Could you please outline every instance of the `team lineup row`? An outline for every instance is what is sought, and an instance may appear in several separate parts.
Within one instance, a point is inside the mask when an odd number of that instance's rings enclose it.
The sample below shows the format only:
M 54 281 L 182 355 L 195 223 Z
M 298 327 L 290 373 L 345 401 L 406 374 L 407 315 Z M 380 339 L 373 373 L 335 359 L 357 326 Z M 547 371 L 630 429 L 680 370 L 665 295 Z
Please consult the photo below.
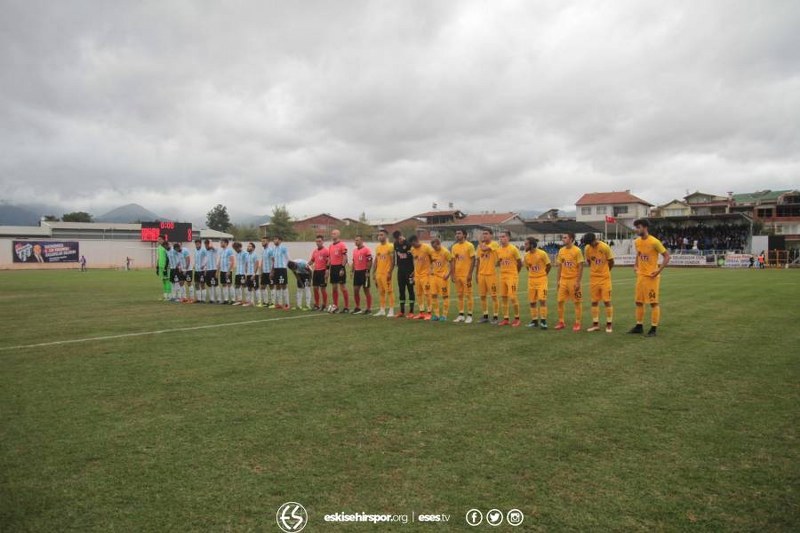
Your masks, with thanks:
M 280 236 L 262 239 L 262 249 L 258 252 L 254 243 L 243 244 L 222 239 L 218 250 L 209 240 L 195 242 L 193 252 L 160 236 L 156 273 L 162 280 L 164 301 L 190 303 L 214 303 L 290 310 L 288 283 L 291 270 L 296 280 L 296 305 L 297 309 L 350 313 L 347 274 L 350 265 L 355 306 L 351 313 L 446 322 L 450 307 L 451 284 L 455 289 L 459 313 L 454 322 L 473 323 L 474 284 L 477 284 L 482 317 L 476 322 L 520 327 L 519 277 L 523 267 L 528 271 L 529 327 L 547 329 L 547 297 L 551 264 L 550 255 L 537 248 L 536 238 L 526 238 L 523 253 L 511 243 L 508 232 L 501 232 L 496 242 L 492 230 L 483 231 L 478 247 L 466 240 L 464 231 L 456 231 L 456 242 L 448 249 L 435 237 L 430 244 L 420 242 L 415 234 L 407 238 L 396 231 L 391 242 L 386 231 L 380 231 L 374 252 L 357 235 L 351 258 L 338 230 L 331 231 L 332 243 L 326 246 L 323 235 L 317 235 L 315 249 L 308 260 L 289 258 L 288 249 Z M 566 233 L 556 258 L 558 322 L 554 329 L 564 329 L 566 302 L 574 303 L 574 332 L 582 331 L 583 298 L 581 287 L 584 267 L 588 266 L 592 324 L 587 331 L 600 331 L 601 306 L 605 312 L 605 332 L 613 333 L 612 279 L 614 255 L 610 247 L 590 232 L 582 237 L 583 252 L 576 242 L 574 233 Z M 642 334 L 646 303 L 651 307 L 651 327 L 646 335 L 655 337 L 661 314 L 659 302 L 661 273 L 670 261 L 669 253 L 659 240 L 649 234 L 647 219 L 635 220 L 636 324 L 629 332 Z M 376 286 L 379 298 L 379 310 L 372 312 L 372 282 Z M 395 315 L 395 291 L 392 283 L 396 272 L 400 311 Z M 332 304 L 328 304 L 327 284 L 332 286 Z M 366 307 L 360 308 L 363 294 Z

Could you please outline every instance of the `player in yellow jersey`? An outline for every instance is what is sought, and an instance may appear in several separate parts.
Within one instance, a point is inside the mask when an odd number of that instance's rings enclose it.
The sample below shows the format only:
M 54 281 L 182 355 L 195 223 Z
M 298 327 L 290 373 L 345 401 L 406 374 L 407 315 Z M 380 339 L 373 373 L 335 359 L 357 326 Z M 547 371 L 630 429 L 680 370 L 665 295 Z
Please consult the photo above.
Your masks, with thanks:
M 499 307 L 499 301 L 497 296 L 498 290 L 498 280 L 496 268 L 497 262 L 497 258 L 496 251 L 499 246 L 497 242 L 493 240 L 493 231 L 490 229 L 483 230 L 477 252 L 477 278 L 483 315 L 479 323 L 490 323 L 489 316 L 489 309 L 487 305 L 487 297 L 491 295 L 493 306 L 493 316 L 491 323 L 496 325 L 498 323 Z
M 514 245 L 510 243 L 510 233 L 504 230 L 500 235 L 500 245 L 496 252 L 500 271 L 500 291 L 502 307 L 504 315 L 503 320 L 497 324 L 501 326 L 510 325 L 515 328 L 520 326 L 520 308 L 518 295 L 519 275 L 522 265 L 522 258 L 519 249 Z M 514 312 L 514 320 L 510 322 L 510 310 L 513 306 Z
M 604 303 L 606 315 L 606 326 L 604 330 L 608 333 L 612 333 L 613 311 L 611 300 L 612 285 L 611 278 L 611 271 L 614 265 L 614 254 L 610 247 L 605 243 L 596 238 L 595 233 L 587 233 L 581 238 L 584 245 L 584 254 L 590 273 L 590 290 L 592 325 L 587 331 L 592 332 L 599 331 L 600 301 Z
M 414 276 L 415 280 L 414 284 L 417 289 L 417 294 L 421 296 L 421 302 L 419 308 L 419 313 L 413 318 L 427 320 L 431 320 L 431 304 L 430 283 L 431 255 L 433 250 L 429 244 L 421 243 L 416 235 L 409 236 L 408 242 L 411 247 L 410 252 L 413 258 L 414 264 Z
M 394 245 L 388 241 L 388 233 L 383 229 L 378 232 L 378 239 L 379 243 L 375 250 L 375 260 L 373 264 L 373 277 L 379 293 L 380 305 L 379 311 L 373 316 L 385 316 L 389 318 L 394 318 L 394 308 L 395 302 L 393 289 L 392 278 L 394 267 Z M 385 308 L 388 302 L 388 314 Z
M 562 238 L 564 245 L 560 249 L 557 256 L 557 263 L 559 268 L 558 277 L 557 301 L 559 322 L 555 327 L 557 331 L 565 328 L 564 315 L 566 300 L 573 300 L 575 308 L 575 323 L 572 330 L 578 333 L 581 329 L 582 307 L 582 296 L 581 285 L 584 263 L 583 256 L 579 247 L 575 245 L 575 233 L 565 233 Z
M 453 257 L 449 250 L 442 246 L 441 242 L 438 238 L 434 238 L 431 242 L 432 249 L 431 258 L 430 283 L 430 292 L 432 300 L 432 313 L 431 320 L 435 321 L 446 322 L 449 311 L 449 290 L 450 280 L 452 273 L 452 267 Z M 439 297 L 443 300 L 443 309 L 440 315 Z
M 473 319 L 474 298 L 473 296 L 472 281 L 476 260 L 476 253 L 474 245 L 470 242 L 466 240 L 466 235 L 464 230 L 457 230 L 455 234 L 456 242 L 452 245 L 451 250 L 453 257 L 453 277 L 458 299 L 458 309 L 459 313 L 454 322 L 463 322 L 467 324 L 472 323 Z
M 538 241 L 532 237 L 527 237 L 525 245 L 525 252 L 524 263 L 528 271 L 528 298 L 530 307 L 531 321 L 527 326 L 533 328 L 539 327 L 544 330 L 548 329 L 547 320 L 547 305 L 548 275 L 551 269 L 551 263 L 548 253 L 538 248 Z
M 651 327 L 647 334 L 648 337 L 655 337 L 660 318 L 659 294 L 660 290 L 660 275 L 670 262 L 670 254 L 659 240 L 649 234 L 649 221 L 645 219 L 634 220 L 634 227 L 638 237 L 634 242 L 636 250 L 635 271 L 637 276 L 635 291 L 636 317 L 636 325 L 627 333 L 634 334 L 643 334 L 643 324 L 645 312 L 644 303 L 649 303 L 651 307 Z M 659 266 L 658 257 L 663 255 L 663 261 Z

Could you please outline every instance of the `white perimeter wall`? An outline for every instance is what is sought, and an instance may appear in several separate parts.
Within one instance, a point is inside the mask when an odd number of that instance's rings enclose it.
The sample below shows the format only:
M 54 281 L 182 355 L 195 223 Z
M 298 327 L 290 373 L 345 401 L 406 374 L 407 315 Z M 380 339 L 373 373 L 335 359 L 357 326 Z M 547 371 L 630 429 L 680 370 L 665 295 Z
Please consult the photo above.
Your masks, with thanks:
M 124 268 L 126 257 L 132 257 L 132 268 L 155 268 L 155 244 L 137 241 L 79 240 L 79 254 L 86 256 L 88 268 Z M 79 268 L 78 263 L 51 263 L 47 264 L 29 263 L 13 263 L 13 241 L 26 239 L 5 239 L 0 239 L 0 269 L 60 269 Z M 286 242 L 289 252 L 290 259 L 309 259 L 312 252 L 316 247 L 315 242 Z M 28 240 L 36 240 L 56 242 L 60 239 L 44 238 Z M 352 241 L 344 241 L 350 250 L 356 247 Z M 370 249 L 374 250 L 378 243 L 365 243 Z M 262 250 L 260 242 L 255 242 L 258 251 Z M 214 240 L 214 246 L 219 248 L 219 242 Z M 189 244 L 190 250 L 194 250 L 194 244 Z

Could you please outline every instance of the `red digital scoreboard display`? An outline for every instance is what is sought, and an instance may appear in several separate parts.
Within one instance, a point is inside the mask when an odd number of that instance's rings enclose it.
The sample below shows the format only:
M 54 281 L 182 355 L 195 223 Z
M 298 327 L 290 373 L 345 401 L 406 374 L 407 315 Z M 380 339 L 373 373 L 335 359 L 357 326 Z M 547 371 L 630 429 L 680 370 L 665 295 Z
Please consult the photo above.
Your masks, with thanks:
M 192 223 L 163 221 L 159 222 L 141 222 L 141 240 L 147 242 L 153 242 L 157 241 L 159 235 L 166 235 L 168 242 L 189 242 L 193 241 Z

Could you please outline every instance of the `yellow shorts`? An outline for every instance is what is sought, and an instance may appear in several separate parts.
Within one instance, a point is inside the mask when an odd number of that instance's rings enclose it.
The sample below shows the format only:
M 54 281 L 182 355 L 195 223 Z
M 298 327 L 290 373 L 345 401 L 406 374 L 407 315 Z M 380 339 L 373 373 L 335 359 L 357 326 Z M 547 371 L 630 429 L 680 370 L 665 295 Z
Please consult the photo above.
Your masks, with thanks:
M 635 291 L 635 303 L 646 303 L 655 304 L 659 303 L 660 283 L 660 275 L 654 279 L 648 276 L 637 276 Z
M 592 302 L 611 302 L 612 285 L 610 279 L 596 282 L 590 281 L 590 298 Z
M 479 274 L 478 278 L 479 286 L 479 293 L 480 297 L 485 297 L 489 294 L 493 298 L 497 296 L 498 288 L 498 281 L 496 275 L 483 275 Z
M 575 280 L 570 279 L 566 280 L 562 280 L 559 286 L 557 298 L 557 302 L 564 302 L 568 300 L 572 300 L 577 303 L 582 302 L 582 291 L 579 289 L 575 291 Z
M 423 295 L 431 294 L 430 276 L 428 275 L 423 276 L 415 275 L 415 286 Z
M 501 297 L 507 297 L 512 296 L 517 294 L 517 290 L 519 282 L 519 277 L 508 276 L 510 277 L 501 276 L 500 283 L 500 291 Z
M 472 281 L 470 277 L 466 276 L 457 276 L 453 278 L 456 290 L 457 296 L 463 296 L 465 295 L 472 296 Z
M 547 299 L 548 287 L 548 281 L 546 277 L 541 280 L 533 278 L 529 278 L 528 285 L 528 296 L 529 302 L 541 301 Z
M 444 278 L 435 275 L 429 277 L 430 291 L 431 296 L 441 296 L 444 298 L 449 298 L 449 280 L 445 280 Z
M 385 272 L 376 272 L 375 276 L 376 278 L 376 285 L 380 293 L 389 294 L 393 293 L 393 285 L 391 281 L 387 279 L 388 274 Z

